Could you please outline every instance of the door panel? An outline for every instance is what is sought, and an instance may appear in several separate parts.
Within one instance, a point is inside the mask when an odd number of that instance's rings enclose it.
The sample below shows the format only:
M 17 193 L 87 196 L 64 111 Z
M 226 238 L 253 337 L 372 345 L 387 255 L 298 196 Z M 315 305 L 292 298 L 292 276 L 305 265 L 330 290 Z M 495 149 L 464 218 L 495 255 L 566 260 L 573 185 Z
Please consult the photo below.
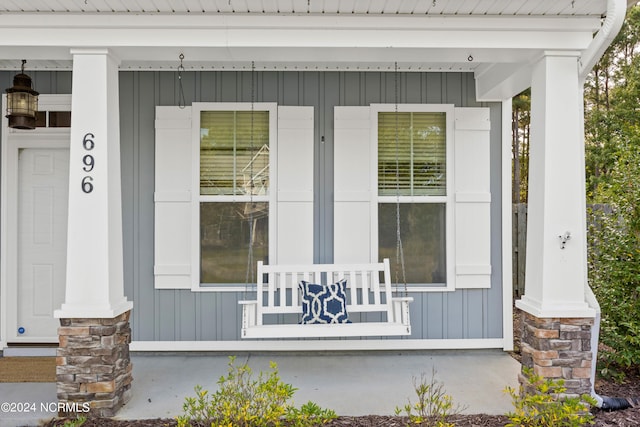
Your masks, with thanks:
M 66 268 L 67 214 L 68 202 L 69 149 L 24 148 L 19 150 L 18 159 L 18 238 L 17 338 L 21 341 L 57 341 L 58 320 L 53 317 L 53 311 L 61 306 L 64 300 Z

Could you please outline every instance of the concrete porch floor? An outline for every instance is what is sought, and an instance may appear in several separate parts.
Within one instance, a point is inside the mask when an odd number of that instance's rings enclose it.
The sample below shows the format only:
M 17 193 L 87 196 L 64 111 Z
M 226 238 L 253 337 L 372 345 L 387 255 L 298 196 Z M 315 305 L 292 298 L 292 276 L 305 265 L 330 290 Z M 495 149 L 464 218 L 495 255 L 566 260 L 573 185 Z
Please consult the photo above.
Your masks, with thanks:
M 506 353 L 499 350 L 467 350 L 405 352 L 401 351 L 326 353 L 246 353 L 237 355 L 236 364 L 247 362 L 256 376 L 260 371 L 269 372 L 269 361 L 276 362 L 282 380 L 297 388 L 293 402 L 298 406 L 310 400 L 323 407 L 332 409 L 339 415 L 393 415 L 396 406 L 403 406 L 410 399 L 415 403 L 416 397 L 412 383 L 413 376 L 419 380 L 423 372 L 430 380 L 432 369 L 436 370 L 436 379 L 443 383 L 446 393 L 452 396 L 454 403 L 466 407 L 463 413 L 503 414 L 512 409 L 510 398 L 502 390 L 508 385 L 516 388 L 520 364 Z M 227 373 L 228 356 L 223 354 L 160 353 L 156 354 L 137 353 L 132 355 L 133 371 L 132 400 L 117 414 L 120 419 L 168 418 L 181 414 L 185 397 L 194 395 L 193 387 L 198 384 L 213 393 L 217 388 L 217 380 Z M 56 402 L 56 383 L 0 383 L 0 402 L 34 402 L 39 410 L 41 403 Z M 44 411 L 13 413 L 3 411 L 0 415 L 0 426 L 37 425 L 40 420 L 52 418 L 56 414 Z

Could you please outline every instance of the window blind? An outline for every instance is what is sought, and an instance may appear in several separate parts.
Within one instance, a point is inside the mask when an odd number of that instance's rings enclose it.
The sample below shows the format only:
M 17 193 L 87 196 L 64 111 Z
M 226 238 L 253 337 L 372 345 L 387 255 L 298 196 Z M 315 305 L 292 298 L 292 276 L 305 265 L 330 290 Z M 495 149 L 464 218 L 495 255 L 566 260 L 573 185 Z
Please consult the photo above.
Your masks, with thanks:
M 200 195 L 238 195 L 249 194 L 252 187 L 255 194 L 267 194 L 269 179 L 269 111 L 202 111 L 201 115 L 200 138 Z
M 403 196 L 437 196 L 446 195 L 446 112 L 380 112 L 378 116 L 378 192 L 379 196 L 396 195 L 397 191 Z M 398 167 L 396 167 L 396 155 L 398 159 Z M 396 134 L 398 142 L 396 145 Z

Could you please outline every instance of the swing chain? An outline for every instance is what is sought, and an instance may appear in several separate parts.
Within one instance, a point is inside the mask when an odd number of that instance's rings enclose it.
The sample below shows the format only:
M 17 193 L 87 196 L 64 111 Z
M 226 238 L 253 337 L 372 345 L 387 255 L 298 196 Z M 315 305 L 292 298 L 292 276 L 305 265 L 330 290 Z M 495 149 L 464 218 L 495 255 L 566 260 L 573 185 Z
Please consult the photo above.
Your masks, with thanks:
M 253 60 L 251 63 L 251 86 L 250 129 L 250 134 L 249 147 L 250 151 L 249 176 L 249 215 L 248 219 L 249 225 L 249 239 L 246 274 L 245 281 L 245 294 L 248 293 L 250 284 L 251 284 L 252 291 L 255 283 L 253 267 L 254 261 L 253 247 L 254 243 L 254 202 L 253 198 L 254 190 L 253 158 L 254 154 L 254 122 L 255 100 L 255 64 Z
M 399 284 L 398 275 L 399 268 L 403 276 L 402 277 L 404 297 L 408 296 L 405 264 L 403 247 L 401 234 L 400 215 L 400 184 L 399 161 L 399 117 L 398 113 L 399 93 L 399 86 L 398 65 L 396 61 L 394 64 L 394 72 L 395 122 L 395 157 L 396 191 L 396 265 L 395 274 L 396 290 Z

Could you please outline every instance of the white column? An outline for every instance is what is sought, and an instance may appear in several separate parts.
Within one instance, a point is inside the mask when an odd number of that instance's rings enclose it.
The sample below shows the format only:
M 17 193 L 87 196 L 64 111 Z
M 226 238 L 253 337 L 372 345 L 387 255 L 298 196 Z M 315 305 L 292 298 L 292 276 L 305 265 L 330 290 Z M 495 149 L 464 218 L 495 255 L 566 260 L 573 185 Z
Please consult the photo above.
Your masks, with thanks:
M 114 318 L 133 307 L 124 295 L 123 278 L 122 219 L 121 200 L 118 69 L 118 60 L 111 55 L 108 49 L 75 49 L 71 51 L 73 58 L 71 142 L 70 147 L 69 200 L 66 286 L 65 301 L 60 309 L 54 315 L 59 318 Z
M 577 52 L 548 52 L 533 68 L 531 94 L 531 130 L 529 172 L 529 183 L 525 295 L 515 305 L 536 317 L 593 317 L 596 313 L 587 305 L 585 293 L 587 280 L 584 146 L 580 111 L 583 100 L 578 75 Z

